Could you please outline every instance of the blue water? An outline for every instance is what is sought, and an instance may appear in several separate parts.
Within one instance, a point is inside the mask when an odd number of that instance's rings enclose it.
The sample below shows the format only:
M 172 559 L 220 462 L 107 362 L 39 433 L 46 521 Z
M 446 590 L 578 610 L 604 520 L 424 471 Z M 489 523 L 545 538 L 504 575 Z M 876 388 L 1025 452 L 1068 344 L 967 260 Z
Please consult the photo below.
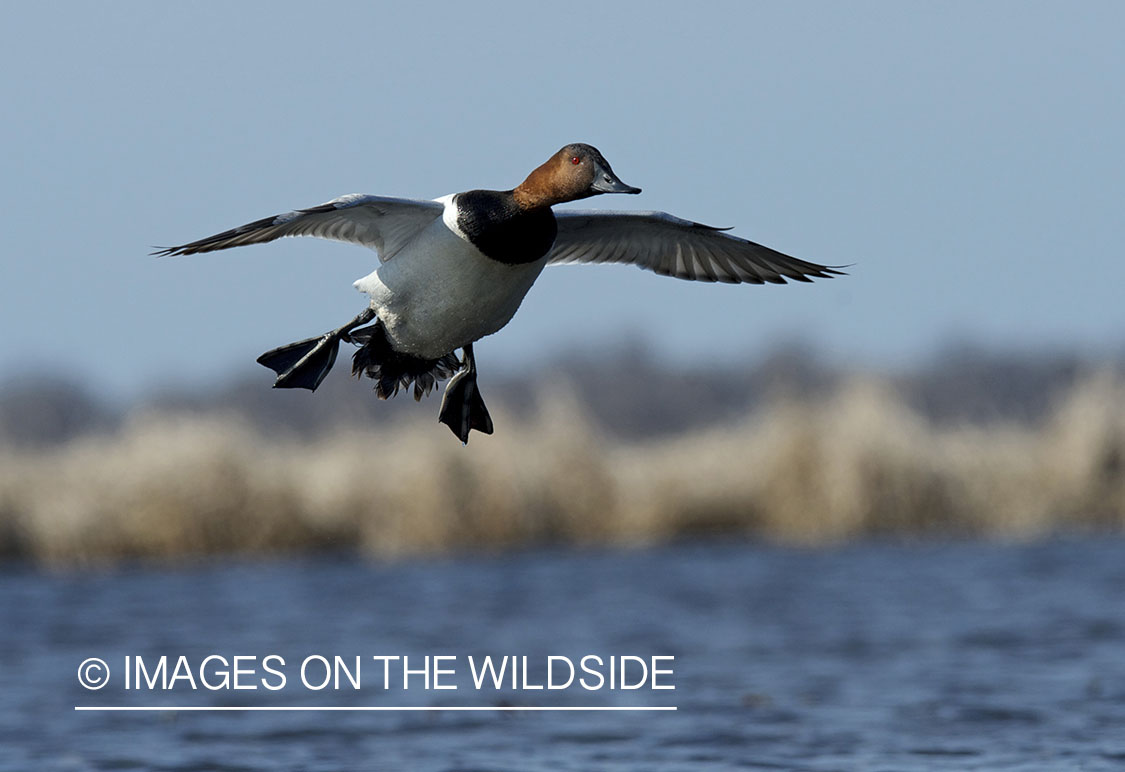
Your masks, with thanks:
M 208 562 L 185 567 L 51 573 L 12 565 L 0 571 L 0 769 L 7 770 L 667 770 L 730 769 L 837 770 L 1117 770 L 1125 768 L 1125 541 L 1088 539 L 1016 547 L 974 543 L 915 546 L 871 544 L 821 552 L 710 543 L 637 551 L 537 551 L 512 555 L 377 564 L 350 557 Z M 548 655 L 673 655 L 673 690 L 475 691 L 459 665 L 456 690 L 382 689 L 365 663 L 362 689 L 311 691 L 298 684 L 295 664 L 314 654 L 443 656 L 528 655 L 534 684 Z M 286 659 L 288 682 L 283 690 L 190 690 L 182 679 L 171 691 L 124 690 L 124 656 L 185 658 L 196 664 L 209 654 L 263 657 L 271 652 Z M 677 712 L 527 713 L 476 712 L 298 713 L 75 712 L 76 705 L 189 705 L 675 705 Z M 80 688 L 75 672 L 86 657 L 103 657 L 112 671 L 109 684 L 97 692 Z

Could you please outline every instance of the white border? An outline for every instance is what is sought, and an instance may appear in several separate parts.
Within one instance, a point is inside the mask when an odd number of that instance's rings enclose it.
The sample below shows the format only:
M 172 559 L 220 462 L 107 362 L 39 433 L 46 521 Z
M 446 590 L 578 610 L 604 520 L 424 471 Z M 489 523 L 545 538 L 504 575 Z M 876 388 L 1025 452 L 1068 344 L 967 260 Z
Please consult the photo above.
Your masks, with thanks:
M 679 709 L 675 706 L 75 706 L 74 711 L 141 712 L 160 711 L 164 712 L 181 711 L 204 712 L 241 711 L 340 711 L 344 712 L 381 711 L 546 711 L 675 711 Z

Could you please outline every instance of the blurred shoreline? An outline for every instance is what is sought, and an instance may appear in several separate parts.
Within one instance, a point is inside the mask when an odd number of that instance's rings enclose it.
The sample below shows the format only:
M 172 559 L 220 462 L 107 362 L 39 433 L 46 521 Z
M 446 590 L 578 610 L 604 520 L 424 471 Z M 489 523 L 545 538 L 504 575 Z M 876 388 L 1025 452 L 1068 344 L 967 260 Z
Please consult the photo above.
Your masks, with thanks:
M 316 395 L 271 391 L 261 379 L 198 395 L 165 393 L 118 413 L 63 378 L 16 379 L 0 386 L 0 557 L 60 565 L 98 563 L 139 557 L 169 559 L 211 554 L 354 550 L 380 557 L 557 544 L 645 545 L 713 534 L 788 544 L 819 545 L 873 537 L 994 537 L 1019 540 L 1069 532 L 1119 532 L 1125 529 L 1125 370 L 1120 363 L 951 350 L 911 373 L 856 373 L 826 366 L 801 347 L 746 366 L 675 368 L 657 364 L 640 348 L 588 357 L 560 357 L 547 370 L 481 382 L 498 430 L 494 437 L 475 436 L 465 449 L 436 420 L 438 395 L 416 404 L 406 395 L 380 403 L 367 387 L 335 372 Z

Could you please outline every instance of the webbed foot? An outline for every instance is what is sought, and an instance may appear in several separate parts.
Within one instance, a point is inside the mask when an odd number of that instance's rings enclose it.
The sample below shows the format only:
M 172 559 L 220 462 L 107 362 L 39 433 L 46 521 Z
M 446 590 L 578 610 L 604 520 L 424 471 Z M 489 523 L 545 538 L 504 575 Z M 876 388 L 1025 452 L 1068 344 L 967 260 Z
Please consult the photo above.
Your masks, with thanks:
M 311 391 L 317 388 L 334 365 L 339 348 L 340 336 L 334 333 L 329 333 L 316 338 L 307 339 L 276 348 L 261 355 L 257 362 L 275 371 L 278 375 L 273 388 L 304 388 Z
M 313 391 L 319 386 L 336 361 L 340 341 L 349 339 L 348 334 L 352 329 L 371 320 L 374 316 L 374 311 L 367 309 L 346 324 L 323 335 L 278 347 L 261 355 L 256 361 L 277 373 L 274 388 L 303 388 Z
M 475 363 L 470 344 L 464 348 L 467 367 L 454 375 L 445 390 L 439 415 L 439 422 L 446 424 L 464 445 L 468 443 L 470 431 L 477 430 L 484 434 L 493 434 L 493 422 L 478 390 Z

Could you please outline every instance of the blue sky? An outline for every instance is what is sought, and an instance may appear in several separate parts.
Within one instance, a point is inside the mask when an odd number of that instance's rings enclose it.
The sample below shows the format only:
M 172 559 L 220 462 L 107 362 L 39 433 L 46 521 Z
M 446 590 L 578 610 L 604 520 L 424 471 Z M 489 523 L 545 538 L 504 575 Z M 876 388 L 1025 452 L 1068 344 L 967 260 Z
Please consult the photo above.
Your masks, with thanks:
M 3 233 L 0 243 L 0 375 L 33 368 L 64 371 L 110 393 L 129 395 L 173 383 L 203 387 L 230 376 L 271 375 L 253 362 L 261 351 L 335 327 L 364 307 L 351 282 L 374 267 L 374 255 L 354 246 L 303 239 L 191 258 L 153 259 L 149 247 L 192 240 L 257 218 L 354 192 L 429 198 L 472 187 L 509 188 L 567 141 L 599 146 L 624 181 L 645 189 L 639 197 L 605 197 L 579 205 L 657 209 L 720 226 L 799 257 L 831 264 L 855 264 L 849 277 L 807 287 L 698 286 L 624 267 L 559 267 L 547 271 L 509 327 L 476 347 L 480 365 L 515 368 L 559 350 L 640 337 L 672 360 L 748 358 L 798 339 L 811 342 L 833 358 L 889 366 L 910 363 L 951 338 L 985 345 L 1119 351 L 1125 343 L 1125 145 L 1125 3 L 440 3 L 277 3 L 25 3 L 6 6 L 0 49 Z

